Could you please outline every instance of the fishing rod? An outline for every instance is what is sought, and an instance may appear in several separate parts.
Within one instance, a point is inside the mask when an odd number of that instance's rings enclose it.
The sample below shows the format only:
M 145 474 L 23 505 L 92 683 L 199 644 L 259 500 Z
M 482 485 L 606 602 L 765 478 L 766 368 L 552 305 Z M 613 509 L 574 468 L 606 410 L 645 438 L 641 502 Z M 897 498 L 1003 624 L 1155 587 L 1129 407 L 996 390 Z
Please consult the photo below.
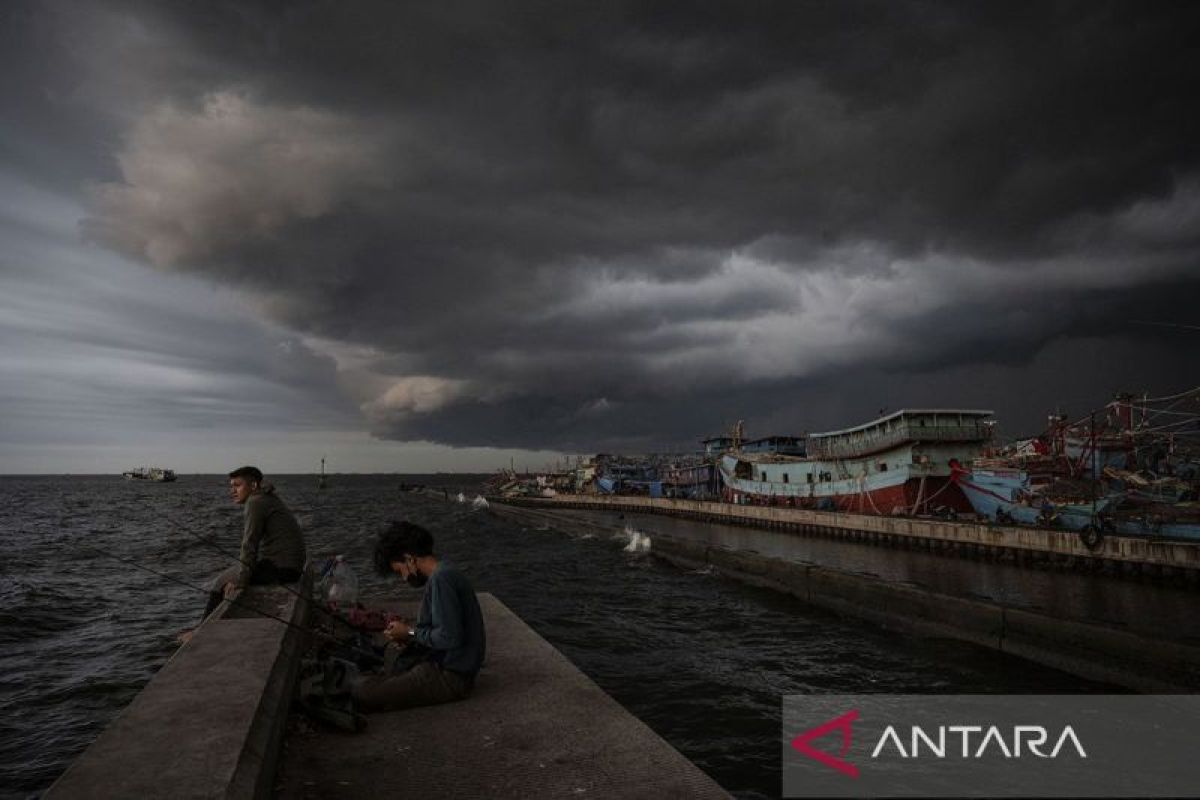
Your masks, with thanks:
M 234 556 L 215 543 L 204 537 L 168 513 L 155 508 L 148 503 L 144 503 L 146 507 L 158 513 L 169 522 L 207 547 L 243 565 L 248 563 L 242 560 L 239 552 L 238 556 Z M 344 617 L 338 615 L 335 609 L 315 598 L 311 598 L 283 583 L 275 584 L 288 593 L 301 600 L 311 603 L 325 613 L 336 617 L 353 630 L 361 632 L 369 632 L 361 625 L 355 623 Z M 205 589 L 169 576 L 163 575 L 169 579 L 181 584 L 208 593 L 210 589 Z M 138 564 L 132 564 L 148 571 L 154 572 Z M 109 557 L 122 560 L 115 556 L 109 555 Z M 340 641 L 333 637 L 328 637 L 335 641 Z M 355 652 L 363 652 L 356 649 Z
M 205 546 L 222 555 L 240 564 L 253 570 L 255 564 L 242 559 L 239 551 L 238 555 L 234 555 L 216 543 L 206 538 L 168 513 L 155 508 L 148 503 L 143 503 L 147 508 L 154 511 L 176 527 L 189 535 Z M 297 591 L 292 589 L 286 584 L 277 584 L 291 594 L 299 598 L 314 602 L 320 609 L 330 613 L 334 613 L 328 606 L 316 600 L 308 598 Z
M 225 598 L 231 605 L 248 610 L 289 627 L 348 648 L 354 652 L 376 659 L 381 658 L 378 654 L 347 643 L 335 636 L 301 626 L 249 604 L 230 598 Z M 76 543 L 76 547 L 90 551 L 96 554 L 144 571 L 197 591 L 208 593 L 207 589 L 171 575 L 146 566 L 133 560 L 120 557 L 90 545 Z M 298 593 L 293 592 L 296 596 L 306 599 Z
M 183 523 L 169 513 L 153 506 L 149 503 L 143 500 L 143 504 L 146 508 L 159 514 L 177 528 L 183 531 L 206 547 L 244 566 L 248 566 L 253 569 L 254 564 L 242 559 L 240 552 L 236 556 L 229 552 L 219 545 L 195 531 L 189 526 Z M 313 598 L 309 598 L 285 584 L 279 583 L 278 585 L 290 594 L 300 599 L 313 603 L 321 610 L 332 615 L 336 615 L 335 611 L 325 604 Z M 342 617 L 344 623 L 356 630 L 361 630 L 361 627 Z M 183 584 L 195 589 L 200 588 L 190 584 Z M 200 589 L 205 592 L 209 589 Z

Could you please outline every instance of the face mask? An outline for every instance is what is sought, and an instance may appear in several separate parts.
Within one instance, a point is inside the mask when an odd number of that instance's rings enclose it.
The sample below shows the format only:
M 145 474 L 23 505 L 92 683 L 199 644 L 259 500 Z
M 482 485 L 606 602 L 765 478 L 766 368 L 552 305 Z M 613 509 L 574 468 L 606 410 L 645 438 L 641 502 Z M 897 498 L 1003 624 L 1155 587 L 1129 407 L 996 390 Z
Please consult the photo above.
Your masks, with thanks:
M 415 558 L 409 567 L 409 572 L 405 579 L 409 586 L 416 588 L 420 588 L 424 586 L 428 579 L 416 569 Z

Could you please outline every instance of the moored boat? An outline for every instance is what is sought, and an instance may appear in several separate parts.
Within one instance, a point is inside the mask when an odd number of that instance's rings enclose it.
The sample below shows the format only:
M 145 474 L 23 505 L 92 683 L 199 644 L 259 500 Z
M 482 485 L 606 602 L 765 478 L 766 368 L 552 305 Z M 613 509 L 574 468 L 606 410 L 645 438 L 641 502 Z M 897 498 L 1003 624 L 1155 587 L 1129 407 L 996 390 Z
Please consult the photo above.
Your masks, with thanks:
M 952 465 L 952 478 L 968 499 L 976 513 L 996 522 L 1058 527 L 1079 531 L 1089 527 L 1100 530 L 1110 527 L 1107 514 L 1122 497 L 1118 494 L 1098 494 L 1099 487 L 1088 487 L 1081 491 L 1055 491 L 1054 483 L 1037 489 L 1033 487 L 1030 473 L 1020 469 L 1002 468 L 968 468 L 957 462 Z
M 1118 394 L 1113 401 L 1071 423 L 1059 413 L 1050 415 L 1048 428 L 1036 437 L 1011 444 L 974 461 L 956 465 L 954 479 L 978 513 L 994 521 L 1066 528 L 1082 532 L 1091 547 L 1103 531 L 1125 536 L 1200 540 L 1200 457 L 1195 442 L 1200 436 L 1200 415 L 1188 408 L 1200 399 L 1200 388 L 1165 397 L 1136 399 L 1131 394 Z
M 970 512 L 973 508 L 951 478 L 951 461 L 971 460 L 981 454 L 991 437 L 991 411 L 952 409 L 912 409 L 898 411 L 854 428 L 808 435 L 804 443 L 804 455 L 788 455 L 777 452 L 747 452 L 736 445 L 718 460 L 725 501 L 740 504 L 780 505 L 881 515 L 944 512 Z

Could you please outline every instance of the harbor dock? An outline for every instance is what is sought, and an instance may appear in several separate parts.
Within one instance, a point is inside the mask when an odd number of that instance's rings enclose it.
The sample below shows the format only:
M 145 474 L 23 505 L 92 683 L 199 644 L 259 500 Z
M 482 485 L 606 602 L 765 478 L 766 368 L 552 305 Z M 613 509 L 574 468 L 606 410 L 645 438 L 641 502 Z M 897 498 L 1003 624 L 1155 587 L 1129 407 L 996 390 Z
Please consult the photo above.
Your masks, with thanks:
M 433 796 L 494 798 L 585 797 L 728 798 L 728 794 L 692 763 L 616 702 L 494 596 L 479 594 L 488 634 L 488 656 L 473 694 L 462 702 L 370 716 L 366 733 L 355 735 L 324 729 L 288 736 L 275 789 L 278 797 L 327 798 L 358 798 L 366 796 L 406 796 L 420 792 Z
M 1106 534 L 1091 548 L 1076 531 L 976 522 L 847 513 L 772 506 L 742 505 L 711 501 L 645 497 L 560 494 L 549 498 L 517 497 L 490 497 L 488 502 L 531 509 L 558 510 L 568 509 L 664 515 L 722 524 L 740 525 L 901 548 L 926 550 L 954 556 L 1003 560 L 1021 564 L 1053 564 L 1063 568 L 1088 572 L 1101 571 L 1113 574 L 1177 579 L 1200 585 L 1200 542 Z
M 949 543 L 981 526 L 939 522 L 924 531 L 917 520 L 859 517 L 867 523 L 905 523 L 905 540 L 890 543 L 886 537 L 902 535 L 876 529 L 877 539 L 829 523 L 851 524 L 843 513 L 822 525 L 823 536 L 809 544 L 786 525 L 760 525 L 762 532 L 726 528 L 733 521 L 749 527 L 757 518 L 723 513 L 713 525 L 690 525 L 682 519 L 655 526 L 646 507 L 663 507 L 680 513 L 666 515 L 709 522 L 702 507 L 721 505 L 622 497 L 597 504 L 575 498 L 563 500 L 494 499 L 492 511 L 538 527 L 584 528 L 616 534 L 635 529 L 647 536 L 651 554 L 679 567 L 714 571 L 724 577 L 786 593 L 817 607 L 906 635 L 959 640 L 1049 666 L 1093 681 L 1149 692 L 1193 692 L 1200 687 L 1200 625 L 1195 621 L 1193 584 L 1160 586 L 1152 582 L 1123 580 L 1111 574 L 1029 569 L 1029 562 L 942 558 L 952 548 L 925 548 L 911 543 L 912 536 L 928 533 Z M 887 552 L 875 544 L 907 544 L 913 552 Z M 729 511 L 776 512 L 786 510 L 729 506 Z M 792 514 L 820 514 L 788 509 Z M 806 524 L 786 517 L 787 524 Z
M 201 798 L 249 798 L 270 796 L 304 640 L 310 605 L 295 592 L 279 586 L 250 586 L 231 602 L 225 601 L 195 630 L 190 642 L 180 647 L 130 704 L 68 768 L 45 794 L 45 798 L 123 798 L 146 797 Z M 274 615 L 288 624 L 264 616 L 253 609 Z
M 308 603 L 282 587 L 252 587 L 214 612 L 123 712 L 47 791 L 48 798 L 126 798 L 131 797 L 222 798 L 399 796 L 419 793 L 448 797 L 510 798 L 537 796 L 728 798 L 713 780 L 622 707 L 492 595 L 479 595 L 488 635 L 488 656 L 472 696 L 457 703 L 368 716 L 367 730 L 358 734 L 288 723 L 299 662 L 305 648 Z M 288 620 L 295 628 L 259 615 L 249 605 Z

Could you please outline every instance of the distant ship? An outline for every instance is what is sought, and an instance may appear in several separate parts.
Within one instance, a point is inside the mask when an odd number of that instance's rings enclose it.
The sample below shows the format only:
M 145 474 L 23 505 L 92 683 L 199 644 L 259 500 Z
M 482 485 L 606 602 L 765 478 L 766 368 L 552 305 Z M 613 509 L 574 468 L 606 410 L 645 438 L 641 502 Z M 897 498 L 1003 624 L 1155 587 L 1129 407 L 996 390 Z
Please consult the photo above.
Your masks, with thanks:
M 981 454 L 991 438 L 990 410 L 914 409 L 895 412 L 854 428 L 810 435 L 804 443 L 805 455 L 784 455 L 777 452 L 746 452 L 734 436 L 734 448 L 721 456 L 717 467 L 723 486 L 723 500 L 737 504 L 778 505 L 881 515 L 973 511 L 971 504 L 952 478 L 951 462 L 968 462 Z
M 174 470 L 155 467 L 140 467 L 122 473 L 124 478 L 130 480 L 142 480 L 156 482 L 172 482 L 178 480 Z

